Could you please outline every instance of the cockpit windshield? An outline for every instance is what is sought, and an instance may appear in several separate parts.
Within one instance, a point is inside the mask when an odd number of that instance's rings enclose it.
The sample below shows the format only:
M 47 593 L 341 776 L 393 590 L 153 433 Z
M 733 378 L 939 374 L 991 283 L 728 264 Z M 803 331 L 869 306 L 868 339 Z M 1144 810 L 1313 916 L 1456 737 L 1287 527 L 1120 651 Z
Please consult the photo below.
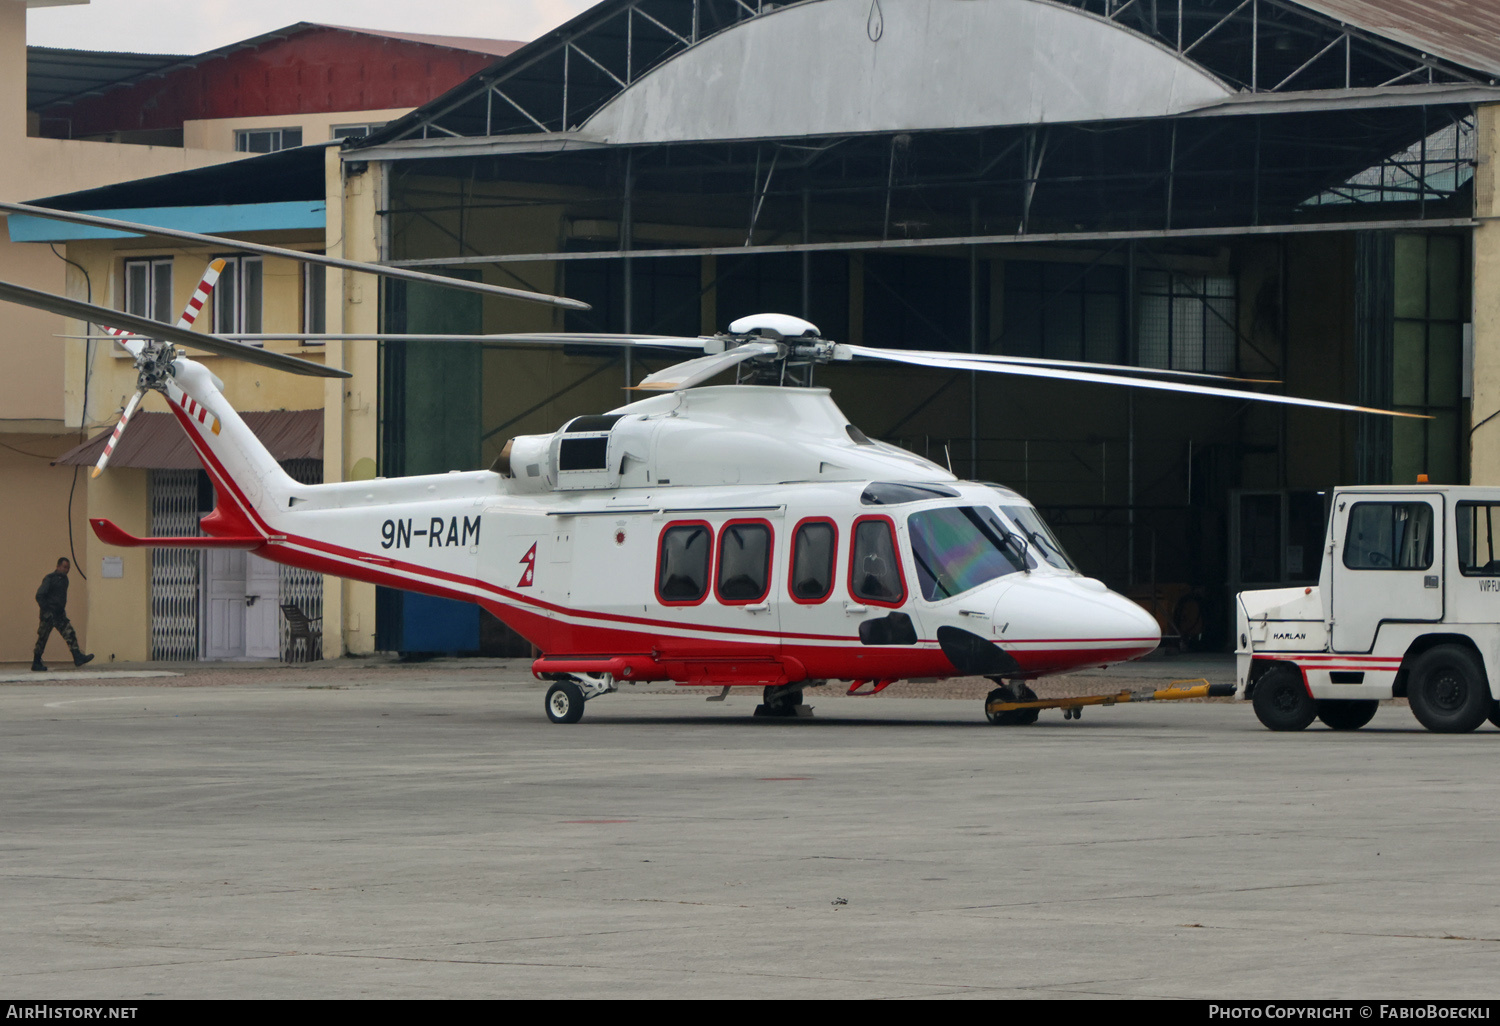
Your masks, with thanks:
M 906 521 L 920 587 L 925 600 L 936 601 L 954 596 L 1005 575 L 1036 567 L 1036 560 L 1028 556 L 1026 543 L 1008 527 L 992 508 L 981 507 L 943 507 L 912 513 Z
M 1000 505 L 1001 511 L 1017 528 L 1023 535 L 1030 550 L 1051 566 L 1060 569 L 1077 571 L 1077 568 L 1035 509 L 1028 506 Z

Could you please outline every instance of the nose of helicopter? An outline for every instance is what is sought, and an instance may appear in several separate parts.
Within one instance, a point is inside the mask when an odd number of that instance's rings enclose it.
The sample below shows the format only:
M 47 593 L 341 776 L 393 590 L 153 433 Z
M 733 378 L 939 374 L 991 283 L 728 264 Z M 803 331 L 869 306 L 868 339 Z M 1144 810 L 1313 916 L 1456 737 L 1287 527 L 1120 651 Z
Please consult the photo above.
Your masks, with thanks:
M 994 615 L 995 623 L 1008 625 L 1001 644 L 1024 663 L 1030 661 L 1038 672 L 1055 672 L 1067 668 L 1119 663 L 1148 654 L 1160 644 L 1161 630 L 1154 617 L 1138 604 L 1091 578 L 1035 576 L 1016 583 L 999 596 Z

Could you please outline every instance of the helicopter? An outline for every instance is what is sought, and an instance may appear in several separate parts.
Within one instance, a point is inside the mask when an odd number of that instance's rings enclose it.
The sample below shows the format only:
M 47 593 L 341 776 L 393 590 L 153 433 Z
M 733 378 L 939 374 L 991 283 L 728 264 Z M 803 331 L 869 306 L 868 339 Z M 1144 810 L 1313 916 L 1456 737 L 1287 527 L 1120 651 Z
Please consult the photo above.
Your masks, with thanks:
M 214 262 L 176 326 L 0 281 L 0 298 L 98 324 L 134 358 L 139 383 L 93 473 L 101 473 L 142 395 L 162 394 L 214 485 L 218 501 L 196 537 L 138 537 L 102 517 L 90 520 L 98 539 L 112 546 L 245 549 L 275 563 L 480 605 L 538 648 L 532 674 L 549 684 L 543 707 L 553 723 L 577 723 L 587 703 L 630 684 L 664 681 L 709 688 L 761 687 L 760 717 L 808 716 L 804 691 L 834 681 L 848 682 L 850 694 L 873 694 L 902 679 L 982 676 L 998 685 L 985 700 L 986 717 L 1002 726 L 1034 722 L 1042 706 L 1026 680 L 1140 658 L 1159 646 L 1161 629 L 1148 611 L 1078 570 L 1030 501 L 1005 485 L 965 480 L 924 457 L 866 436 L 812 380 L 814 367 L 834 362 L 871 361 L 1100 383 L 1395 416 L 1409 414 L 1225 387 L 1223 375 L 996 355 L 873 348 L 829 341 L 807 320 L 775 312 L 744 317 L 711 338 L 560 333 L 468 336 L 376 334 L 215 335 L 192 329 L 223 262 Z M 634 388 L 645 396 L 604 413 L 575 417 L 551 433 L 513 437 L 489 469 L 306 486 L 289 477 L 230 405 L 215 374 L 177 347 L 190 347 L 300 374 L 340 377 L 348 372 L 254 346 L 255 341 L 308 338 L 457 340 L 534 345 L 591 344 L 674 350 L 692 357 L 649 375 Z M 0 203 L 1 209 L 284 256 L 381 275 L 413 276 L 410 271 L 24 204 Z M 489 290 L 540 302 L 583 307 L 564 298 L 421 274 L 444 286 Z M 734 370 L 735 384 L 707 383 Z

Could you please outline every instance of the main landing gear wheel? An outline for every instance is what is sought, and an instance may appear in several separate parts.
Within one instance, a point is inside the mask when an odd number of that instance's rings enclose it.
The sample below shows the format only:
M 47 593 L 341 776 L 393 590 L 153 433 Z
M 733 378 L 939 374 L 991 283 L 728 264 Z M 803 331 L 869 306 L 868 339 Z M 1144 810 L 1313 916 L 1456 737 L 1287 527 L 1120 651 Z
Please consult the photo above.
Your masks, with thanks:
M 1447 733 L 1461 733 L 1473 731 L 1491 714 L 1494 704 L 1483 668 L 1477 655 L 1470 649 L 1455 645 L 1440 645 L 1418 656 L 1411 666 L 1407 695 L 1413 715 L 1430 731 Z
M 769 685 L 764 690 L 763 703 L 754 709 L 753 716 L 758 717 L 783 718 L 795 718 L 798 714 L 798 707 L 803 704 L 803 692 L 800 688 L 788 690 L 784 685 Z
M 986 717 L 992 725 L 1027 725 L 1035 723 L 1039 717 L 1040 709 L 1021 709 L 995 713 L 989 712 L 988 705 L 992 702 L 1029 702 L 1038 700 L 1037 694 L 1028 686 L 1021 682 L 1013 682 L 994 689 L 985 700 Z
M 1348 731 L 1356 730 L 1369 723 L 1378 710 L 1379 704 L 1377 700 L 1357 700 L 1320 700 L 1316 702 L 1317 716 L 1326 726 L 1333 730 Z
M 584 714 L 585 700 L 581 687 L 570 681 L 557 681 L 547 690 L 545 701 L 546 714 L 551 722 L 569 724 L 578 722 Z
M 1492 703 L 1488 718 L 1491 723 L 1496 727 L 1500 727 L 1500 701 L 1496 701 Z
M 1280 663 L 1265 671 L 1255 684 L 1251 701 L 1257 717 L 1264 726 L 1273 731 L 1299 731 L 1305 729 L 1319 713 L 1318 705 L 1309 694 L 1300 671 L 1292 665 Z

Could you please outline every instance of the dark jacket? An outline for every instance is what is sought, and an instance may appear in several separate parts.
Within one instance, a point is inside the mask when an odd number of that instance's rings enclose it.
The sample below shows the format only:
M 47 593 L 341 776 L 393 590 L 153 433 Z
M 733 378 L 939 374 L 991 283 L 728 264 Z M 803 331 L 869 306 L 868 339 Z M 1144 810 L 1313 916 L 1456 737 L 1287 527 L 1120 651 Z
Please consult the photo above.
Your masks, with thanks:
M 45 576 L 36 594 L 36 600 L 42 612 L 64 617 L 68 588 L 68 575 L 55 571 Z

